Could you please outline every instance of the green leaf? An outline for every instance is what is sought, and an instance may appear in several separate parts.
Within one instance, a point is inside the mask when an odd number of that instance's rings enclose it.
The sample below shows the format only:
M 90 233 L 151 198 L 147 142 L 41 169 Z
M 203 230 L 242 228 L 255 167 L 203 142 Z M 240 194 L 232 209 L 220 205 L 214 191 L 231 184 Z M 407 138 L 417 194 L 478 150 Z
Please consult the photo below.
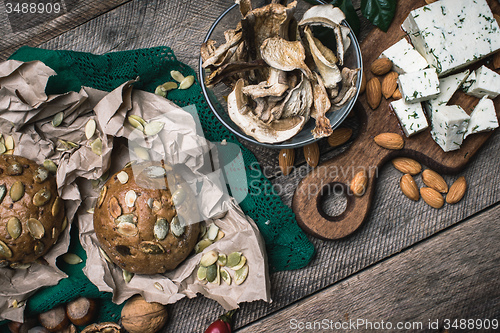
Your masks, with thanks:
M 396 8 L 396 0 L 361 0 L 361 11 L 363 15 L 375 25 L 385 32 L 387 31 L 394 17 Z

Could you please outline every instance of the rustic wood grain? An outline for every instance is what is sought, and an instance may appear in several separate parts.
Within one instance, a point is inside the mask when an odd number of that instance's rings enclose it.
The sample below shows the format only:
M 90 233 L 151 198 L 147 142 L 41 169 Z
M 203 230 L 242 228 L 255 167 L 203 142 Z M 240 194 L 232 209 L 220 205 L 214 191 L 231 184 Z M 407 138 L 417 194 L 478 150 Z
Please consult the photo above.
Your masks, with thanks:
M 407 331 L 416 331 L 429 330 L 429 322 L 440 321 L 435 330 L 444 328 L 444 319 L 498 319 L 500 315 L 500 255 L 498 243 L 500 236 L 500 228 L 495 224 L 500 214 L 500 204 L 482 214 L 465 221 L 440 233 L 404 252 L 379 263 L 296 303 L 287 307 L 276 314 L 262 319 L 244 327 L 236 332 L 284 332 L 293 331 L 294 323 L 301 322 L 322 322 L 323 318 L 329 322 L 345 322 L 361 320 L 372 322 L 391 322 L 395 326 L 398 322 L 407 323 L 423 323 L 421 330 L 415 326 Z M 318 332 L 333 331 L 327 328 Z M 464 247 L 468 251 L 459 251 Z M 365 325 L 358 329 L 366 329 Z

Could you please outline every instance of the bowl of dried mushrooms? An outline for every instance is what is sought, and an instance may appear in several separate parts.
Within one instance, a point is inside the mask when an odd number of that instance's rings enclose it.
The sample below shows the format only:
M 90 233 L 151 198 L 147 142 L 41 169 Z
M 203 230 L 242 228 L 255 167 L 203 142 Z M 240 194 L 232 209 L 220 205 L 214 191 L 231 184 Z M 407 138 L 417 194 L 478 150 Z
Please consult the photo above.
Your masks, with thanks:
M 330 135 L 335 128 L 339 126 L 354 106 L 361 82 L 362 64 L 360 48 L 357 40 L 346 21 L 343 12 L 338 8 L 318 0 L 316 6 L 302 0 L 290 2 L 286 1 L 239 0 L 222 14 L 211 27 L 202 43 L 199 67 L 202 91 L 211 109 L 222 124 L 239 137 L 256 144 L 274 148 L 291 148 L 303 146 Z

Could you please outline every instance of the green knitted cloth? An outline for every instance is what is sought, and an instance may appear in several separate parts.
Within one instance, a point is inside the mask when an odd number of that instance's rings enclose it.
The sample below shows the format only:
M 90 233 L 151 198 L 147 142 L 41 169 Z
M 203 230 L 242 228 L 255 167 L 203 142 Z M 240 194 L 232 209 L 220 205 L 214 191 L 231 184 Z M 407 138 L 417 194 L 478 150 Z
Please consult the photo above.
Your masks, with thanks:
M 249 194 L 240 204 L 241 208 L 256 222 L 265 241 L 271 271 L 291 270 L 301 268 L 307 265 L 315 253 L 313 246 L 298 226 L 293 213 L 274 192 L 270 181 L 264 177 L 253 154 L 237 141 L 235 136 L 220 123 L 213 114 L 203 96 L 200 85 L 197 81 L 189 90 L 173 90 L 168 93 L 168 98 L 179 106 L 196 105 L 205 137 L 212 142 L 219 142 L 224 139 L 239 145 L 243 155 L 248 183 L 259 186 L 249 186 Z M 139 77 L 139 81 L 134 84 L 135 88 L 153 92 L 158 85 L 171 80 L 170 70 L 177 70 L 186 75 L 196 75 L 193 69 L 178 61 L 170 48 L 163 47 L 117 52 L 99 55 L 69 51 L 59 51 L 22 47 L 9 58 L 24 61 L 40 60 L 59 74 L 50 78 L 46 90 L 46 94 L 60 94 L 71 90 L 79 92 L 81 85 L 107 91 L 111 91 L 126 81 Z M 66 302 L 78 295 L 96 298 L 101 298 L 100 315 L 99 321 L 117 321 L 122 307 L 113 304 L 109 293 L 100 292 L 82 273 L 83 263 L 73 266 L 58 262 L 60 268 L 68 274 L 69 278 L 63 280 L 56 286 L 44 288 L 31 297 L 27 304 L 26 316 L 46 311 L 57 304 Z M 86 258 L 85 253 L 79 243 L 76 225 L 73 229 L 70 251 Z

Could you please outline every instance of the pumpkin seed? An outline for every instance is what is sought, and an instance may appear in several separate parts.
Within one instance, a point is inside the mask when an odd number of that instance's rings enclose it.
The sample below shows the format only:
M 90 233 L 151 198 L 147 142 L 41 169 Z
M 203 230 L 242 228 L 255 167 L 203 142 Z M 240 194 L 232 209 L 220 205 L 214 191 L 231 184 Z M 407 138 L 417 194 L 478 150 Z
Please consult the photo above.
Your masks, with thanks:
M 164 291 L 164 289 L 162 285 L 158 282 L 155 282 L 154 285 L 155 288 L 161 291 Z
M 100 208 L 104 200 L 107 193 L 107 187 L 105 184 L 101 189 L 97 202 L 97 207 Z
M 122 273 L 125 283 L 129 283 L 133 277 L 134 275 L 134 273 L 129 272 L 125 270 L 124 269 Z
M 66 216 L 63 220 L 61 228 L 61 231 L 65 230 L 68 224 L 68 220 Z
M 165 251 L 163 247 L 159 244 L 155 243 L 151 241 L 144 241 L 139 244 L 139 249 L 143 252 L 147 254 L 161 254 L 165 253 Z
M 49 172 L 54 174 L 57 173 L 57 166 L 53 161 L 49 160 L 45 160 L 43 163 L 43 167 L 47 169 Z
M 5 142 L 4 144 L 7 150 L 13 150 L 14 148 L 14 141 L 13 137 L 9 135 L 5 137 Z
M 100 156 L 102 154 L 102 150 L 103 146 L 102 141 L 100 138 L 98 138 L 92 142 L 91 147 L 92 150 L 95 154 Z
M 229 267 L 233 267 L 239 264 L 240 262 L 242 253 L 240 252 L 234 252 L 228 255 L 227 266 Z
M 223 281 L 228 285 L 232 284 L 231 283 L 231 277 L 228 271 L 224 268 L 220 268 L 220 275 Z
M 178 207 L 185 201 L 186 197 L 186 192 L 183 187 L 179 187 L 172 195 L 172 200 L 175 207 Z
M 146 121 L 141 117 L 137 115 L 131 115 L 127 118 L 132 119 L 138 122 L 143 126 L 147 125 L 146 124 Z
M 180 83 L 181 82 L 183 81 L 185 77 L 184 76 L 183 74 L 176 70 L 172 70 L 170 73 L 171 77 L 176 81 Z
M 23 166 L 20 163 L 16 162 L 12 162 L 14 163 L 10 163 L 6 170 L 6 173 L 11 176 L 21 175 L 22 174 L 24 170 Z
M 136 156 L 142 160 L 150 160 L 149 153 L 145 148 L 141 147 L 135 147 L 134 150 L 134 154 L 135 152 Z
M 49 172 L 46 168 L 42 167 L 39 167 L 35 170 L 33 178 L 36 183 L 43 183 L 49 176 Z
M 109 257 L 103 249 L 99 247 L 99 252 L 100 250 L 101 255 L 107 262 L 112 263 L 111 259 Z
M 163 122 L 155 121 L 151 121 L 144 126 L 144 133 L 148 136 L 152 136 L 157 134 L 163 129 L 165 124 Z
M 21 235 L 22 231 L 22 225 L 20 221 L 17 217 L 10 217 L 8 221 L 6 226 L 9 234 L 14 240 L 18 238 Z
M 190 76 L 185 77 L 179 85 L 179 89 L 183 90 L 186 89 L 190 88 L 193 84 L 195 79 L 193 75 L 188 75 Z
M 24 185 L 21 181 L 16 181 L 12 186 L 10 190 L 10 196 L 13 202 L 19 201 L 24 195 L 25 192 Z
M 66 141 L 70 148 L 78 148 L 79 146 L 80 145 L 76 143 L 71 141 Z
M 214 250 L 211 250 L 202 255 L 200 262 L 201 265 L 207 267 L 216 263 L 218 259 L 218 252 Z
M 216 281 L 215 279 L 214 283 L 217 283 L 215 284 L 220 285 L 221 278 L 220 273 L 220 266 L 218 265 L 216 265 L 217 269 Z
M 52 206 L 51 212 L 54 217 L 58 215 L 62 211 L 63 207 L 63 203 L 61 198 L 60 197 L 56 197 Z
M 128 118 L 128 121 L 132 126 L 133 127 L 141 131 L 142 132 L 144 132 L 144 128 L 143 124 L 134 118 L 133 119 L 130 115 Z
M 94 136 L 96 129 L 96 121 L 93 119 L 89 119 L 85 127 L 85 134 L 87 139 L 89 140 Z
M 45 230 L 43 224 L 38 220 L 34 218 L 29 218 L 27 223 L 28 229 L 33 238 L 37 239 L 41 239 L 45 234 Z
M 116 224 L 125 223 L 129 223 L 136 224 L 137 220 L 137 218 L 132 214 L 126 214 L 119 216 L 115 221 Z
M 0 260 L 0 268 L 5 268 L 9 266 L 9 261 L 5 260 Z M 1 248 L 0 250 L 1 252 Z
M 7 189 L 5 185 L 0 185 L 0 204 L 2 203 L 3 199 L 4 199 L 7 192 Z
M 243 267 L 236 271 L 234 276 L 235 284 L 238 285 L 242 284 L 246 279 L 248 275 L 249 270 L 249 266 L 248 265 L 244 265 Z
M 214 243 L 211 240 L 207 239 L 201 239 L 195 246 L 195 251 L 196 253 L 200 253 L 204 251 L 203 250 L 212 244 Z
M 89 181 L 91 182 L 93 188 L 95 189 L 99 187 L 100 181 L 97 179 L 93 179 Z
M 242 268 L 246 263 L 247 262 L 247 258 L 246 257 L 242 255 L 241 258 L 240 262 L 235 266 L 231 267 L 234 271 L 236 271 Z
M 55 239 L 57 235 L 57 230 L 58 229 L 54 228 L 52 230 L 52 239 Z
M 136 199 L 137 199 L 137 195 L 135 191 L 134 190 L 130 190 L 126 193 L 125 198 L 125 202 L 127 207 L 134 207 Z
M 109 203 L 109 211 L 112 217 L 114 218 L 118 218 L 122 213 L 122 209 L 119 203 L 117 198 L 113 196 L 113 197 L 110 198 Z
M 135 224 L 126 222 L 123 222 L 119 224 L 118 223 L 117 232 L 124 236 L 129 237 L 133 237 L 137 235 L 138 233 L 138 229 Z
M 165 98 L 167 97 L 167 93 L 162 87 L 162 85 L 160 85 L 156 87 L 154 93 L 156 95 L 158 95 Z
M 214 282 L 217 277 L 217 267 L 214 263 L 213 265 L 207 267 L 206 274 L 206 278 L 208 282 Z
M 221 230 L 219 230 L 217 236 L 214 241 L 214 242 L 218 241 L 224 237 L 225 235 L 225 233 Z
M 200 239 L 202 239 L 205 235 L 207 231 L 207 228 L 205 223 L 201 223 L 200 226 L 199 240 Z
M 162 91 L 167 92 L 171 90 L 177 89 L 178 86 L 176 82 L 168 81 L 170 82 L 165 82 L 165 83 L 159 86 Z
M 213 223 L 208 226 L 207 235 L 207 237 L 208 239 L 213 241 L 215 240 L 217 236 L 219 231 L 219 227 Z
M 128 173 L 124 171 L 121 171 L 116 175 L 118 180 L 119 180 L 121 184 L 126 184 L 128 182 L 129 178 Z
M 15 262 L 10 264 L 10 267 L 14 269 L 27 269 L 31 267 L 31 263 L 21 263 Z
M 2 241 L 0 239 L 0 255 L 6 258 L 11 258 L 13 254 L 12 253 L 11 249 Z
M 40 190 L 33 196 L 33 204 L 38 207 L 45 205 L 51 198 L 51 192 L 45 188 L 44 188 Z
M 144 171 L 147 177 L 152 178 L 162 178 L 166 176 L 166 171 L 163 167 L 159 166 L 150 166 L 146 168 L 145 167 Z
M 4 144 L 5 143 L 0 142 L 0 154 L 4 154 L 7 150 Z
M 43 242 L 39 241 L 35 244 L 34 249 L 34 251 L 36 255 L 41 255 L 43 252 L 45 248 L 45 244 Z
M 182 223 L 178 216 L 176 216 L 172 219 L 170 228 L 173 235 L 177 237 L 181 237 L 184 234 L 185 230 L 185 224 Z
M 56 127 L 60 126 L 64 118 L 64 112 L 59 112 L 53 117 L 52 121 L 52 125 L 55 127 Z
M 221 266 L 225 266 L 227 263 L 227 256 L 226 254 L 220 253 L 218 257 L 217 263 Z
M 14 299 L 11 304 L 10 307 L 15 308 L 19 307 L 18 306 L 18 301 L 15 299 Z
M 206 279 L 207 275 L 207 268 L 203 266 L 199 266 L 197 273 L 197 279 L 201 281 Z
M 163 218 L 158 218 L 154 226 L 154 235 L 156 239 L 161 240 L 165 239 L 168 233 L 169 227 L 167 220 Z

